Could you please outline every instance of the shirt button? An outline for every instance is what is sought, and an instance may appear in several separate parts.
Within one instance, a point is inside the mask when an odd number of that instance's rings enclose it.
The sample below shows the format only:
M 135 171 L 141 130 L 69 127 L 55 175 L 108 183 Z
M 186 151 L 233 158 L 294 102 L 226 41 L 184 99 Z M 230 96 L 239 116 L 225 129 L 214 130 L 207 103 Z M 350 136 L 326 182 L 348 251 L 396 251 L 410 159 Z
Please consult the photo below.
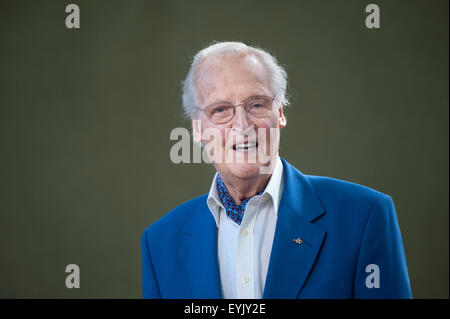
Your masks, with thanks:
M 249 277 L 248 276 L 244 276 L 242 279 L 243 283 L 248 283 L 249 281 Z
M 244 237 L 248 235 L 248 232 L 245 228 L 243 231 L 242 229 L 242 234 Z

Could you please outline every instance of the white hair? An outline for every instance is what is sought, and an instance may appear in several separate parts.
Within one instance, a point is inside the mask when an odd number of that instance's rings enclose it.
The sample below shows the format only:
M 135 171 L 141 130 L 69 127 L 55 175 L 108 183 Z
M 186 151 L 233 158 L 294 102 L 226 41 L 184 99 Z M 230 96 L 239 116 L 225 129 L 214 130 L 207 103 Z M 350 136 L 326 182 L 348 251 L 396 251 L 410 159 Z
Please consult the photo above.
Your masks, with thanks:
M 182 93 L 182 101 L 184 112 L 188 117 L 193 118 L 197 115 L 199 104 L 198 92 L 195 86 L 195 79 L 196 73 L 201 61 L 213 55 L 224 54 L 239 54 L 252 55 L 258 59 L 268 72 L 269 76 L 269 84 L 272 91 L 277 102 L 282 106 L 288 105 L 288 101 L 286 96 L 287 78 L 287 74 L 283 67 L 279 65 L 274 57 L 262 49 L 253 47 L 240 42 L 217 42 L 198 52 L 194 57 L 186 78 L 183 82 Z

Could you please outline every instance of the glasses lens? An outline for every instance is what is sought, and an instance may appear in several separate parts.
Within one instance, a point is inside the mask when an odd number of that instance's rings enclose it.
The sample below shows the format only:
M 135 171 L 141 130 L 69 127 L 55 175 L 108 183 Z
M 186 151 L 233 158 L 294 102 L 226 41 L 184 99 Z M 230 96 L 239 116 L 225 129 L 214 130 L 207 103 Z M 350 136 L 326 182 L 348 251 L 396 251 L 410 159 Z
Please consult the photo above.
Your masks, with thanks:
M 272 99 L 268 97 L 255 97 L 246 103 L 246 108 L 249 113 L 255 116 L 266 116 L 272 107 Z
M 228 104 L 216 104 L 207 107 L 206 110 L 207 115 L 210 120 L 216 123 L 226 122 L 228 120 L 232 118 L 233 114 L 233 106 Z

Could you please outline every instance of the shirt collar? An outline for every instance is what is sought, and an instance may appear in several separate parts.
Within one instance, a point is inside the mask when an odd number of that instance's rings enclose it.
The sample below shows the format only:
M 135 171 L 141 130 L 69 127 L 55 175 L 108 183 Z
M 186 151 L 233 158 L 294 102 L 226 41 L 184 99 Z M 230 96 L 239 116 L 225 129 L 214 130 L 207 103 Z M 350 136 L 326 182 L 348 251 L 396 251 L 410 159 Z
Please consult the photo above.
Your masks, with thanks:
M 270 179 L 267 185 L 264 193 L 268 193 L 271 196 L 273 203 L 275 214 L 279 214 L 278 213 L 280 202 L 284 187 L 283 165 L 279 156 L 278 155 L 276 162 L 274 170 Z
M 268 183 L 262 196 L 263 196 L 267 193 L 272 200 L 273 207 L 276 215 L 278 214 L 279 207 L 282 193 L 283 193 L 284 183 L 283 165 L 279 156 L 277 156 L 275 166 L 271 177 Z M 220 200 L 217 189 L 217 180 L 218 173 L 216 173 L 211 184 L 211 185 L 207 200 L 207 204 L 215 220 L 217 227 L 219 227 L 219 220 L 220 208 L 224 208 Z
M 207 200 L 207 204 L 215 220 L 217 227 L 219 227 L 219 218 L 220 210 L 221 206 L 223 209 L 223 205 L 221 204 L 216 185 L 217 183 L 217 179 L 218 173 L 216 173 L 213 179 L 208 196 Z

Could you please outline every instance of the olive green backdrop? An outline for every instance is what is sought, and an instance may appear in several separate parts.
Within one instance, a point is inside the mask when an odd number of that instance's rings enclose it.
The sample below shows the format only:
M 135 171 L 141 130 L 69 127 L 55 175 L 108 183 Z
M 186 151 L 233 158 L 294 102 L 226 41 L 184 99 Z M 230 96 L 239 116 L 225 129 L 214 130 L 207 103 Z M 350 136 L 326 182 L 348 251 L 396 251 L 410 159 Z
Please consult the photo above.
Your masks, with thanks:
M 181 115 L 180 83 L 184 78 L 193 55 L 214 40 L 235 40 L 263 47 L 275 55 L 288 71 L 291 106 L 287 110 L 288 124 L 282 133 L 281 155 L 304 173 L 329 176 L 363 184 L 391 195 L 395 203 L 403 236 L 413 293 L 416 298 L 448 298 L 449 206 L 449 189 L 448 1 L 376 1 L 381 10 L 381 29 L 366 29 L 364 8 L 372 1 L 96 1 L 74 0 L 81 8 L 81 29 L 65 28 L 65 8 L 70 1 L 1 1 L 0 12 L 0 298 L 140 298 L 141 292 L 140 235 L 146 227 L 177 205 L 209 190 L 213 170 L 206 164 L 173 164 L 169 159 L 171 129 L 181 126 L 191 128 Z M 69 290 L 65 286 L 65 266 L 73 262 L 81 267 L 81 288 Z

